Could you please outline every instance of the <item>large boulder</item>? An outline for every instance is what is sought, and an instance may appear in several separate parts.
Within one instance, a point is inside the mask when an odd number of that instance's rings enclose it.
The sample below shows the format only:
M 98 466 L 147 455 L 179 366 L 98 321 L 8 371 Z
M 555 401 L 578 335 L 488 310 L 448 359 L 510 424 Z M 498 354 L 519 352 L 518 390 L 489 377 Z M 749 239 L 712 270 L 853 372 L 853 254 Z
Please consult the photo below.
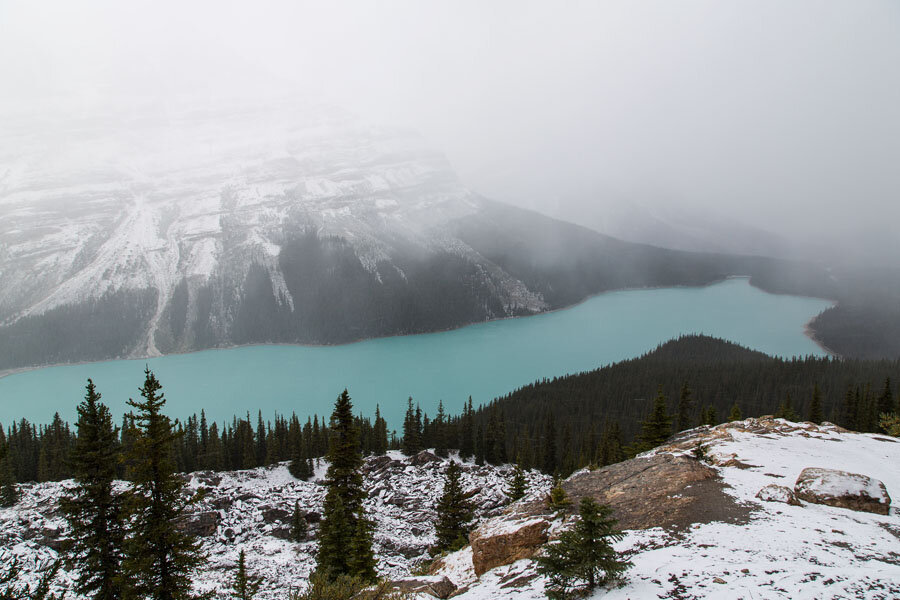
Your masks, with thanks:
M 407 577 L 392 581 L 392 587 L 402 593 L 407 594 L 419 594 L 423 593 L 440 599 L 444 599 L 448 598 L 457 590 L 457 586 L 452 583 L 446 576 L 419 576 L 417 577 Z
M 508 516 L 500 516 L 487 521 L 470 534 L 469 538 L 472 551 L 472 560 L 475 572 L 478 576 L 495 567 L 508 564 L 524 558 L 530 558 L 548 539 L 549 522 L 546 518 L 539 516 L 528 518 L 512 518 Z
M 802 505 L 791 488 L 774 484 L 768 484 L 759 490 L 756 497 L 763 501 L 784 503 L 797 506 Z
M 204 511 L 191 514 L 183 524 L 183 530 L 191 535 L 202 537 L 208 537 L 215 534 L 220 520 L 219 512 L 215 511 Z
M 831 469 L 821 468 L 804 468 L 796 482 L 794 490 L 797 497 L 808 502 L 885 515 L 889 512 L 891 501 L 884 484 L 880 481 L 864 475 Z

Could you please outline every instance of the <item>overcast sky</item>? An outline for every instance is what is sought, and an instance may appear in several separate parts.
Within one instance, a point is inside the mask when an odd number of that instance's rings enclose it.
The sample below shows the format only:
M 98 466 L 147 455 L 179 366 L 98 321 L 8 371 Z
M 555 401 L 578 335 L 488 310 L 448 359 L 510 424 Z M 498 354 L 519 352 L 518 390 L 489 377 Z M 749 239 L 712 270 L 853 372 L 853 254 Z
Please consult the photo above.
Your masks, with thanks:
M 712 210 L 779 233 L 863 241 L 878 235 L 900 240 L 900 2 L 764 0 L 573 2 L 406 1 L 402 2 L 194 1 L 0 0 L 0 107 L 4 111 L 62 106 L 74 113 L 110 102 L 165 101 L 184 96 L 206 99 L 239 95 L 249 99 L 300 93 L 340 104 L 372 122 L 415 127 L 448 156 L 465 183 L 485 195 L 577 219 L 579 209 L 627 200 L 675 209 Z

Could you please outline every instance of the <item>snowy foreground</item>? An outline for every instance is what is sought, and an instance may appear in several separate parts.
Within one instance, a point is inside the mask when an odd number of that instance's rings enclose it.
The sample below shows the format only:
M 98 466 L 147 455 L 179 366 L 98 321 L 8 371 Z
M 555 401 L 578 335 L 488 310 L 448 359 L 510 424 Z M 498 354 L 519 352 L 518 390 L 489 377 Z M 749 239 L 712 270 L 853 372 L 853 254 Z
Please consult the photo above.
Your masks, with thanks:
M 726 486 L 725 492 L 750 510 L 747 522 L 738 525 L 719 522 L 696 523 L 685 531 L 665 531 L 658 528 L 630 532 L 616 548 L 628 554 L 635 565 L 628 571 L 625 586 L 597 592 L 594 597 L 612 600 L 655 598 L 691 599 L 696 598 L 744 599 L 900 598 L 900 516 L 896 507 L 900 491 L 900 441 L 886 436 L 852 433 L 829 425 L 794 424 L 774 419 L 762 434 L 743 430 L 758 422 L 750 420 L 690 431 L 680 444 L 657 449 L 647 455 L 666 451 L 685 454 L 700 438 L 709 445 L 709 459 L 715 466 Z M 755 498 L 760 488 L 773 483 L 791 488 L 805 467 L 823 467 L 867 475 L 883 482 L 895 501 L 888 516 L 803 502 L 799 507 Z M 524 599 L 543 598 L 543 582 L 528 559 L 493 569 L 475 581 L 470 550 L 456 554 L 444 572 L 459 584 L 473 584 L 460 598 L 468 600 L 494 598 Z
M 631 530 L 617 547 L 634 562 L 622 587 L 598 591 L 595 596 L 611 599 L 689 598 L 900 598 L 900 519 L 895 503 L 900 494 L 900 442 L 885 436 L 853 433 L 829 425 L 795 424 L 780 420 L 749 420 L 689 431 L 645 456 L 667 453 L 688 456 L 698 440 L 708 447 L 707 462 L 727 502 L 740 508 L 741 518 L 720 520 L 716 508 L 697 503 L 693 520 L 688 526 Z M 297 482 L 282 465 L 274 468 L 193 476 L 191 486 L 210 489 L 199 524 L 210 559 L 208 568 L 198 580 L 198 589 L 224 591 L 239 550 L 245 549 L 251 570 L 269 579 L 261 598 L 285 598 L 287 589 L 302 587 L 313 564 L 314 541 L 296 544 L 284 539 L 290 510 L 296 499 L 304 511 L 319 511 L 325 490 L 316 482 Z M 368 510 L 377 523 L 376 550 L 383 575 L 400 578 L 426 559 L 428 546 L 433 540 L 434 503 L 440 492 L 445 462 L 427 456 L 413 461 L 396 454 L 367 462 Z M 757 499 L 759 490 L 772 483 L 792 489 L 800 472 L 809 467 L 836 469 L 879 479 L 895 500 L 888 516 L 804 502 L 797 505 Z M 0 551 L 21 556 L 29 569 L 55 557 L 59 539 L 65 536 L 63 523 L 54 516 L 55 503 L 64 482 L 29 486 L 17 508 L 0 510 Z M 543 599 L 543 581 L 528 558 L 493 568 L 476 577 L 471 546 L 444 559 L 432 572 L 436 579 L 446 576 L 456 587 L 460 599 Z M 513 523 L 510 516 L 521 505 L 539 505 L 550 479 L 535 473 L 529 475 L 533 493 L 504 513 L 507 468 L 479 467 L 469 464 L 464 467 L 463 486 L 472 490 L 482 528 L 497 532 L 534 522 L 538 515 Z M 551 518 L 548 524 L 550 537 L 567 523 Z

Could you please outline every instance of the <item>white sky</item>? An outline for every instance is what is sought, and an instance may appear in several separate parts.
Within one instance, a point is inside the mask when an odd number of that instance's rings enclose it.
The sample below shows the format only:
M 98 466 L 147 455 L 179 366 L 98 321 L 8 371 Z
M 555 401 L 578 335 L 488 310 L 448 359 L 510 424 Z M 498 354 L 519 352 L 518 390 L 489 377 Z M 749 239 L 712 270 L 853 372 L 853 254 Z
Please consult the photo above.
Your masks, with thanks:
M 609 203 L 624 198 L 677 207 L 713 209 L 754 225 L 801 236 L 900 237 L 900 2 L 855 0 L 642 1 L 594 2 L 460 1 L 297 2 L 292 0 L 212 1 L 0 0 L 0 110 L 64 108 L 74 114 L 111 104 L 170 102 L 185 95 L 203 101 L 232 95 L 253 99 L 299 92 L 335 102 L 372 121 L 415 127 L 449 157 L 467 185 L 497 199 L 544 209 L 564 199 L 574 221 L 579 203 Z

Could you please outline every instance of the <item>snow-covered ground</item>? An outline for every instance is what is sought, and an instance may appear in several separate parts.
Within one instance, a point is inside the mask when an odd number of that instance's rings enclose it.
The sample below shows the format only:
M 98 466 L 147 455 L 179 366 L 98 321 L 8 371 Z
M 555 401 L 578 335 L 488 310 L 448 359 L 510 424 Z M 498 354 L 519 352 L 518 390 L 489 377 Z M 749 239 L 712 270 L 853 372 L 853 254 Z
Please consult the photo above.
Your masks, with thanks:
M 631 531 L 615 546 L 634 562 L 623 587 L 598 591 L 594 597 L 615 600 L 654 598 L 690 599 L 694 598 L 739 599 L 785 598 L 790 599 L 855 598 L 900 599 L 900 519 L 895 503 L 900 494 L 900 440 L 884 436 L 846 432 L 834 427 L 778 422 L 784 425 L 779 432 L 753 433 L 741 430 L 742 423 L 722 425 L 710 432 L 701 428 L 693 436 L 709 436 L 709 456 L 713 462 L 725 463 L 734 457 L 742 465 L 716 467 L 727 486 L 726 493 L 753 509 L 746 524 L 713 522 L 696 524 L 683 533 L 658 529 Z M 883 482 L 895 501 L 888 516 L 806 503 L 799 506 L 757 500 L 756 493 L 771 482 L 791 488 L 805 467 L 822 467 L 866 475 Z M 502 598 L 521 600 L 543 598 L 544 579 L 536 574 L 532 561 L 524 560 L 486 572 L 461 598 L 467 600 Z M 464 586 L 474 580 L 470 555 L 466 566 L 464 554 L 454 558 L 454 567 L 445 572 Z
M 248 569 L 266 578 L 260 600 L 285 597 L 288 589 L 303 587 L 314 564 L 316 524 L 310 527 L 312 534 L 307 542 L 295 543 L 285 539 L 295 500 L 304 512 L 320 513 L 325 490 L 321 483 L 326 467 L 324 461 L 319 464 L 313 481 L 298 481 L 290 475 L 285 464 L 243 471 L 194 474 L 189 483 L 193 489 L 205 488 L 207 493 L 198 510 L 216 520 L 210 536 L 203 537 L 203 547 L 208 556 L 207 566 L 197 579 L 197 590 L 227 590 L 240 550 L 246 551 Z M 365 481 L 370 496 L 364 506 L 376 525 L 375 548 L 380 574 L 393 577 L 403 576 L 428 557 L 428 549 L 434 541 L 435 503 L 442 490 L 446 460 L 411 461 L 397 452 L 390 452 L 388 458 L 369 459 Z M 23 486 L 23 496 L 17 507 L 0 510 L 0 559 L 10 560 L 12 555 L 20 556 L 26 571 L 32 572 L 54 560 L 58 554 L 52 549 L 65 535 L 65 522 L 55 514 L 57 500 L 70 481 Z M 472 499 L 479 519 L 497 514 L 507 504 L 506 493 L 511 467 L 478 466 L 463 462 L 462 486 L 473 493 Z M 543 493 L 550 487 L 550 477 L 530 471 L 527 476 L 533 493 Z M 70 573 L 63 571 L 59 577 L 60 584 L 71 584 Z

